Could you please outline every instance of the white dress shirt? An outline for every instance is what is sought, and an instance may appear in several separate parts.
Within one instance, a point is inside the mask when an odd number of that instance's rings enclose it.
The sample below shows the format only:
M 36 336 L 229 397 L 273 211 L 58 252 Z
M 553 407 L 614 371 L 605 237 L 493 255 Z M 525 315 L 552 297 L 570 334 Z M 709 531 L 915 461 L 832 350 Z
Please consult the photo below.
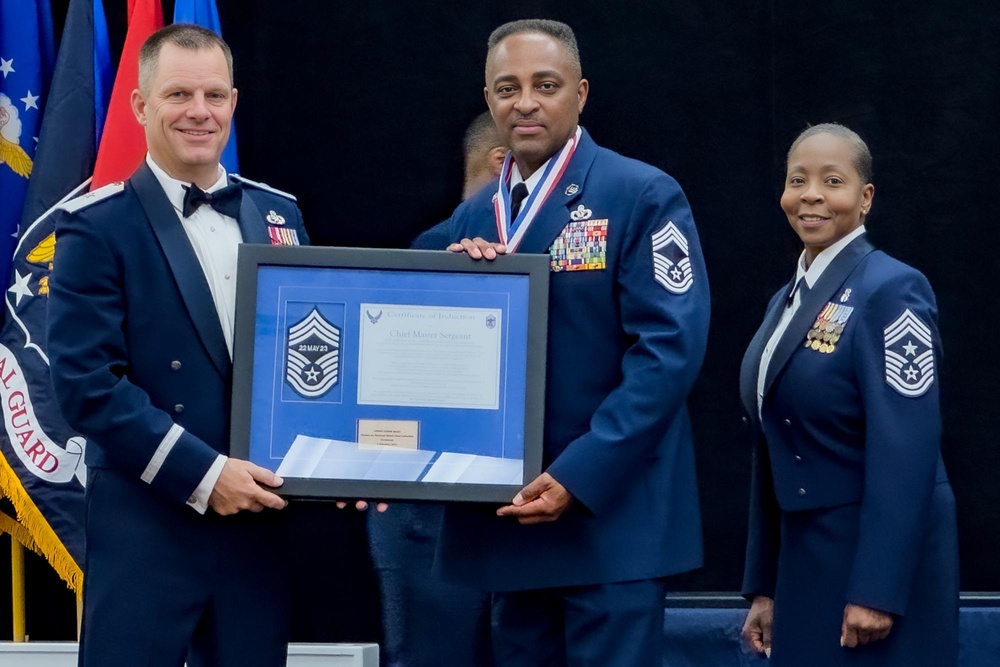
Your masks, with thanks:
M 243 241 L 237 220 L 218 212 L 210 206 L 202 205 L 188 218 L 183 217 L 183 201 L 186 187 L 190 184 L 172 178 L 147 155 L 146 161 L 173 207 L 198 259 L 208 284 L 220 322 L 229 354 L 232 359 L 235 313 L 237 253 L 239 244 Z M 209 498 L 228 458 L 224 455 L 219 454 L 187 503 L 202 515 L 207 510 Z M 229 182 L 223 166 L 218 165 L 219 177 L 206 191 L 213 192 L 225 187 Z
M 519 183 L 524 182 L 527 189 L 528 197 L 535 190 L 543 176 L 546 167 L 553 158 L 551 157 L 537 169 L 526 179 L 523 178 L 515 161 L 512 166 L 510 184 L 510 190 Z
M 805 250 L 799 257 L 794 284 L 798 284 L 800 279 L 804 277 L 806 286 L 812 289 L 824 271 L 838 254 L 855 239 L 865 233 L 865 226 L 861 225 L 849 234 L 820 252 L 807 269 L 805 265 Z M 771 358 L 782 337 L 801 303 L 801 289 L 796 289 L 792 302 L 785 307 L 772 335 L 768 341 L 761 356 L 758 375 L 757 390 L 758 415 L 760 418 L 766 375 Z

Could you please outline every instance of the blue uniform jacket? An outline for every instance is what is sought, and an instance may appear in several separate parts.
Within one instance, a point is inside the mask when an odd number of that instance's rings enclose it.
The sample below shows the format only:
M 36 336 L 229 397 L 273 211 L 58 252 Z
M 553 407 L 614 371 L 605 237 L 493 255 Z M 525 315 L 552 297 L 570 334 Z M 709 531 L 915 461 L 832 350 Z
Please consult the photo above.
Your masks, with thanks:
M 704 262 L 690 209 L 679 184 L 659 170 L 601 148 L 585 133 L 562 177 L 523 238 L 517 252 L 550 254 L 551 260 L 544 456 L 544 468 L 574 496 L 575 502 L 556 522 L 522 527 L 512 519 L 494 517 L 495 507 L 448 507 L 439 552 L 444 576 L 490 590 L 511 590 L 604 583 L 657 577 L 698 567 L 702 558 L 700 519 L 690 424 L 685 403 L 703 360 L 709 317 L 709 294 Z M 493 207 L 494 183 L 461 205 L 452 217 L 427 233 L 429 238 L 452 242 L 467 236 L 498 240 Z
M 229 453 L 231 363 L 219 319 L 205 276 L 181 223 L 153 173 L 144 162 L 124 186 L 108 186 L 119 193 L 97 192 L 98 201 L 61 214 L 56 227 L 56 244 L 48 317 L 48 342 L 55 393 L 67 423 L 87 438 L 86 460 L 87 466 L 112 468 L 133 479 L 141 479 L 175 502 L 185 504 L 219 453 Z M 246 181 L 238 222 L 245 243 L 269 243 L 268 226 L 276 222 L 296 232 L 301 243 L 308 242 L 300 213 L 293 200 Z M 149 473 L 154 455 L 160 459 L 154 476 Z
M 802 301 L 769 362 L 760 417 L 756 394 L 760 356 L 780 317 L 790 288 L 781 289 L 771 300 L 763 324 L 749 346 L 741 369 L 741 397 L 755 448 L 748 547 L 743 589 L 746 594 L 773 597 L 777 574 L 780 514 L 861 503 L 858 542 L 845 601 L 897 614 L 905 613 L 926 526 L 934 484 L 947 481 L 940 455 L 941 421 L 936 377 L 942 355 L 933 290 L 921 273 L 875 250 L 863 235 L 841 250 Z M 829 303 L 853 309 L 831 353 L 805 346 L 810 329 Z M 802 582 L 804 596 L 811 583 Z

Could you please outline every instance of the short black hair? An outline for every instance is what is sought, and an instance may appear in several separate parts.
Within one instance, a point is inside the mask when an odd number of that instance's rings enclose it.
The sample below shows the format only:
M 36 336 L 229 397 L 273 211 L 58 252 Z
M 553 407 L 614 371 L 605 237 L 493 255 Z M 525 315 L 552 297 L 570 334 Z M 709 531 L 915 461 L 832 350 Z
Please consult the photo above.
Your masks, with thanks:
M 149 86 L 155 74 L 159 54 L 164 44 L 170 43 L 187 50 L 196 50 L 211 49 L 217 46 L 222 50 L 226 61 L 231 87 L 233 83 L 233 58 L 230 48 L 220 35 L 206 28 L 193 24 L 178 23 L 169 25 L 153 33 L 143 44 L 139 53 L 139 89 L 145 96 L 149 91 Z
M 838 123 L 823 123 L 808 127 L 798 135 L 791 145 L 786 156 L 786 164 L 792 153 L 805 139 L 820 134 L 830 134 L 845 139 L 853 145 L 854 149 L 853 165 L 859 173 L 863 186 L 873 182 L 873 159 L 870 151 L 865 141 L 854 131 Z
M 575 35 L 571 27 L 564 23 L 545 19 L 523 19 L 506 23 L 495 29 L 488 38 L 487 63 L 494 49 L 502 40 L 513 35 L 525 33 L 540 33 L 553 37 L 565 47 L 578 74 L 582 76 L 582 69 L 579 50 Z
M 492 118 L 491 114 L 487 111 L 476 116 L 467 128 L 463 141 L 463 150 L 466 161 L 471 156 L 488 151 L 496 147 L 506 147 L 504 142 Z

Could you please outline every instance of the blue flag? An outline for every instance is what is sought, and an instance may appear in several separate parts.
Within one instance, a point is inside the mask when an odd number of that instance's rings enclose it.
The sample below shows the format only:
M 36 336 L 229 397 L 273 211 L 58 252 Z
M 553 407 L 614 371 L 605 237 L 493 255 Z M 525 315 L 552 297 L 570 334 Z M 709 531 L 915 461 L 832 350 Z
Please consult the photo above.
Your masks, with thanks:
M 79 592 L 85 544 L 83 526 L 86 473 L 83 457 L 87 441 L 71 430 L 60 415 L 51 387 L 45 337 L 48 284 L 56 245 L 53 216 L 47 215 L 59 202 L 85 190 L 93 167 L 111 85 L 111 63 L 102 0 L 71 0 L 41 124 L 34 134 L 39 139 L 33 162 L 9 284 L 4 300 L 7 320 L 0 334 L 0 408 L 4 425 L 0 430 L 0 491 L 14 503 L 20 521 L 57 572 L 73 588 Z M 3 8 L 34 3 L 3 1 Z M 15 55 L 11 78 L 21 68 Z M 2 66 L 10 56 L 4 51 Z
M 10 276 L 10 262 L 15 245 L 24 201 L 33 168 L 42 115 L 55 59 L 51 10 L 49 0 L 22 0 L 0 3 L 0 276 Z
M 215 0 L 176 0 L 174 7 L 173 23 L 192 23 L 209 29 L 222 36 L 221 27 Z M 221 155 L 221 163 L 228 173 L 239 173 L 239 167 L 237 153 L 236 126 L 234 118 L 231 124 L 229 140 Z

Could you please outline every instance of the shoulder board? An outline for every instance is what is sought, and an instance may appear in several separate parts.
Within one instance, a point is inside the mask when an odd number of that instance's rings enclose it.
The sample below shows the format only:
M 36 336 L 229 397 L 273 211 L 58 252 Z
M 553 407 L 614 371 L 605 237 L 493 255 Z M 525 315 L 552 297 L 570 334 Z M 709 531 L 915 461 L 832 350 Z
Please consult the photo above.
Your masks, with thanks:
M 124 191 L 124 182 L 120 181 L 104 186 L 81 196 L 72 199 L 59 205 L 58 208 L 69 213 L 74 213 L 87 207 Z
M 268 185 L 245 178 L 238 174 L 228 174 L 231 178 L 245 185 L 250 186 L 294 201 L 298 199 L 292 194 L 279 190 Z

